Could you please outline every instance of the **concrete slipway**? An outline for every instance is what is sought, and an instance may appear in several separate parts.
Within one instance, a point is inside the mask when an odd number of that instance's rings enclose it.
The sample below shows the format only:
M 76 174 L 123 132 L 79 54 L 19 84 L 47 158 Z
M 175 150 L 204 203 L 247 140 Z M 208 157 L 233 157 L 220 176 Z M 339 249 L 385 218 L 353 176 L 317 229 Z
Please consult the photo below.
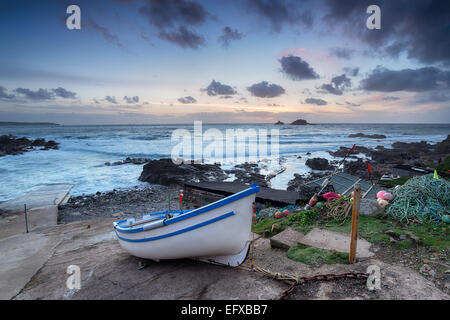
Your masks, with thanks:
M 148 266 L 138 270 L 139 259 L 131 256 L 119 246 L 112 229 L 112 218 L 70 223 L 65 225 L 52 225 L 40 226 L 27 234 L 17 229 L 16 235 L 8 231 L 9 224 L 14 225 L 13 214 L 1 215 L 0 242 L 0 299 L 277 299 L 288 285 L 246 270 L 212 265 L 186 259 L 158 262 L 148 262 Z M 301 299 L 449 299 L 448 295 L 436 288 L 434 284 L 424 278 L 414 270 L 400 265 L 389 265 L 372 257 L 352 265 L 325 265 L 316 269 L 288 259 L 285 251 L 271 248 L 269 239 L 257 237 L 254 246 L 254 256 L 256 265 L 277 272 L 309 276 L 325 273 L 338 273 L 354 271 L 365 272 L 368 265 L 375 264 L 381 267 L 382 277 L 382 290 L 374 293 L 369 292 L 360 280 L 345 280 L 334 282 L 316 282 L 301 286 L 291 298 Z M 81 270 L 81 290 L 69 290 L 65 285 L 69 276 L 66 272 L 69 265 L 78 265 Z

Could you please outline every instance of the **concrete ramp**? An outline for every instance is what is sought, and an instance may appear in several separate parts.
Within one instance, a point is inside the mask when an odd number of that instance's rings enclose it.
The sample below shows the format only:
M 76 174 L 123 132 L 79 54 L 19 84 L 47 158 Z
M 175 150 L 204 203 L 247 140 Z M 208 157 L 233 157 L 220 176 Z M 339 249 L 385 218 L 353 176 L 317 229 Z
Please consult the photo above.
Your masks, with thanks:
M 66 203 L 70 196 L 69 193 L 73 185 L 69 184 L 50 184 L 35 189 L 30 191 L 23 195 L 17 198 L 1 203 L 0 204 L 0 210 L 10 213 L 24 212 L 24 204 L 26 204 L 28 210 L 36 209 L 44 207 L 52 206 L 56 206 Z
M 328 250 L 332 250 L 345 253 L 349 253 L 350 249 L 350 236 L 349 234 L 316 228 L 315 228 L 298 241 L 299 243 L 310 246 L 312 246 Z M 356 255 L 359 259 L 372 257 L 376 254 L 370 251 L 371 243 L 363 239 L 358 237 Z

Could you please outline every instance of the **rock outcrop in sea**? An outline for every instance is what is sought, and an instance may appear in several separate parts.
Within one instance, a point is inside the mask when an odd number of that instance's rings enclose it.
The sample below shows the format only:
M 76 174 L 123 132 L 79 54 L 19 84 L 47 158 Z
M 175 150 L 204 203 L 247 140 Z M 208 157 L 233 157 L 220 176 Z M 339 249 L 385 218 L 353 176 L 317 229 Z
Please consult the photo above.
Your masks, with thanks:
M 38 149 L 40 150 L 58 149 L 59 143 L 52 140 L 47 141 L 42 138 L 38 138 L 34 140 L 31 140 L 25 137 L 19 138 L 13 135 L 2 135 L 0 138 L 0 156 L 11 155 L 15 155 L 30 151 L 35 150 L 39 147 L 42 147 Z

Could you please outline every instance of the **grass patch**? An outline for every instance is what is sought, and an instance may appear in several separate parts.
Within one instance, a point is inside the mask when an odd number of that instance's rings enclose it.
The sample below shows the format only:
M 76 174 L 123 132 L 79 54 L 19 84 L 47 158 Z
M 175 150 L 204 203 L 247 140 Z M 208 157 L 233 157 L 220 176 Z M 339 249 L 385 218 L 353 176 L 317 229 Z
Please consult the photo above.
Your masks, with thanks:
M 370 242 L 391 245 L 401 249 L 406 249 L 415 247 L 415 243 L 407 237 L 406 240 L 390 243 L 390 236 L 384 233 L 388 230 L 394 231 L 398 236 L 405 235 L 410 232 L 422 240 L 422 246 L 434 252 L 448 253 L 450 246 L 450 225 L 443 223 L 438 224 L 432 223 L 426 223 L 422 224 L 416 223 L 412 223 L 408 225 L 403 225 L 396 221 L 384 216 L 372 217 L 364 216 L 360 216 L 358 230 L 359 236 Z M 344 223 L 331 220 L 320 219 L 316 210 L 309 210 L 300 213 L 292 214 L 282 219 L 268 218 L 260 221 L 254 226 L 253 231 L 262 234 L 266 237 L 270 237 L 282 231 L 288 226 L 295 230 L 306 234 L 316 227 L 349 234 L 351 229 L 351 218 L 347 218 Z M 272 233 L 272 224 L 277 224 Z
M 290 248 L 287 253 L 288 258 L 300 262 L 313 266 L 319 266 L 325 264 L 341 264 L 348 263 L 349 254 L 337 252 L 314 247 L 310 247 L 302 245 L 298 245 Z
M 432 166 L 433 167 L 439 171 L 444 172 L 448 172 L 449 169 L 450 171 L 450 156 L 448 156 L 445 160 L 440 163 L 440 164 Z

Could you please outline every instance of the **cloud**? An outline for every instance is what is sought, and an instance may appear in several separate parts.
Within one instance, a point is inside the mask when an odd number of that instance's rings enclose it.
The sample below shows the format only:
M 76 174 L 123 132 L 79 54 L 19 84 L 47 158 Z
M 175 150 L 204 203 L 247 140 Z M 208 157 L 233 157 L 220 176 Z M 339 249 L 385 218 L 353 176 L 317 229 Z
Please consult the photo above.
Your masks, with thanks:
M 110 43 L 115 44 L 119 47 L 123 47 L 118 37 L 110 32 L 106 27 L 101 26 L 94 21 L 93 19 L 89 18 L 88 17 L 87 23 L 87 27 L 100 33 L 101 33 L 105 40 L 109 42 Z
M 282 30 L 284 24 L 296 25 L 298 24 L 307 27 L 311 27 L 314 21 L 313 16 L 309 11 L 300 9 L 297 2 L 284 1 L 250 0 L 248 2 L 250 11 L 259 15 L 268 20 L 271 25 L 273 31 L 278 32 Z
M 408 91 L 417 92 L 438 89 L 450 89 L 450 71 L 443 71 L 434 67 L 425 67 L 418 69 L 405 69 L 396 71 L 387 69 L 379 66 L 369 75 L 364 79 L 361 82 L 362 89 L 369 91 L 394 92 L 395 91 Z
M 2 86 L 0 86 L 0 99 L 14 99 L 16 96 L 12 94 L 8 94 L 6 91 L 6 88 Z
M 283 57 L 279 60 L 281 64 L 282 69 L 281 71 L 287 75 L 290 79 L 295 80 L 304 80 L 315 79 L 320 78 L 309 65 L 306 61 L 303 61 L 300 57 L 296 56 L 290 55 Z
M 117 101 L 115 97 L 111 96 L 106 96 L 104 100 L 105 100 L 111 103 L 116 104 L 117 104 Z
M 69 91 L 61 87 L 59 87 L 55 89 L 52 89 L 56 96 L 67 99 L 76 99 L 76 93 L 74 92 Z
M 129 104 L 136 103 L 140 102 L 139 101 L 139 97 L 137 96 L 132 97 L 124 96 L 123 99 L 124 100 Z
M 385 96 L 387 97 L 383 97 L 382 100 L 387 101 L 395 101 L 400 99 L 399 97 L 391 96 Z
M 355 107 L 362 106 L 359 104 L 355 103 L 351 103 L 347 101 L 346 100 L 346 104 L 350 106 Z
M 201 36 L 197 34 L 193 31 L 188 29 L 184 26 L 180 26 L 177 31 L 171 31 L 165 32 L 167 31 L 160 32 L 158 36 L 160 39 L 165 40 L 179 46 L 185 48 L 189 48 L 196 49 L 205 44 L 205 39 Z
M 150 24 L 160 29 L 169 28 L 175 26 L 179 23 L 187 25 L 196 26 L 202 25 L 206 20 L 208 16 L 208 13 L 204 7 L 199 3 L 195 1 L 173 0 L 145 0 L 144 6 L 139 9 L 139 12 L 145 16 Z
M 222 29 L 222 34 L 218 39 L 219 42 L 223 44 L 221 45 L 226 48 L 228 47 L 231 41 L 234 41 L 242 39 L 243 35 L 243 34 L 238 31 L 237 29 L 233 30 L 229 27 L 227 25 L 226 27 Z
M 321 106 L 322 105 L 326 105 L 328 104 L 327 101 L 324 100 L 319 98 L 307 98 L 305 101 L 306 104 L 312 104 Z
M 266 80 L 261 82 L 253 85 L 247 88 L 249 92 L 251 92 L 254 96 L 266 98 L 271 98 L 279 96 L 285 93 L 285 91 L 281 86 L 274 84 L 269 84 Z
M 421 0 L 378 0 L 376 4 L 381 8 L 381 30 L 370 30 L 365 27 L 366 20 L 364 16 L 368 6 L 375 3 L 369 0 L 349 0 L 343 1 L 325 0 L 326 7 L 324 21 L 333 29 L 339 29 L 349 38 L 358 38 L 363 41 L 374 51 L 395 57 L 404 52 L 409 58 L 416 59 L 423 63 L 439 63 L 450 64 L 450 37 L 449 37 L 450 5 L 449 1 L 429 0 L 425 1 Z
M 334 77 L 332 79 L 330 84 L 324 84 L 319 88 L 325 91 L 321 92 L 323 93 L 329 93 L 337 95 L 342 95 L 345 88 L 351 87 L 351 82 L 350 78 L 346 77 L 346 74 L 342 74 L 342 75 Z
M 183 104 L 185 104 L 196 103 L 197 101 L 197 100 L 191 96 L 188 96 L 180 98 L 177 100 Z
M 355 50 L 347 48 L 341 47 L 333 47 L 335 48 L 331 48 L 328 55 L 336 57 L 340 59 L 344 59 L 348 60 L 351 59 L 355 51 Z
M 48 100 L 53 99 L 54 95 L 54 93 L 50 90 L 40 88 L 39 90 L 33 91 L 29 89 L 23 88 L 18 88 L 14 90 L 15 92 L 22 95 L 31 100 Z
M 206 91 L 209 96 L 224 95 L 233 95 L 237 93 L 237 91 L 232 88 L 232 87 L 228 85 L 222 84 L 218 81 L 212 80 L 212 81 L 208 87 L 204 89 L 201 89 L 202 91 Z
M 347 75 L 354 77 L 358 75 L 359 73 L 359 67 L 351 68 L 353 67 L 345 67 L 344 70 Z
M 419 94 L 416 98 L 415 102 L 419 104 L 430 103 L 438 103 L 447 102 L 447 104 L 450 100 L 450 92 L 441 90 L 439 91 L 434 91 L 428 92 L 425 94 Z

